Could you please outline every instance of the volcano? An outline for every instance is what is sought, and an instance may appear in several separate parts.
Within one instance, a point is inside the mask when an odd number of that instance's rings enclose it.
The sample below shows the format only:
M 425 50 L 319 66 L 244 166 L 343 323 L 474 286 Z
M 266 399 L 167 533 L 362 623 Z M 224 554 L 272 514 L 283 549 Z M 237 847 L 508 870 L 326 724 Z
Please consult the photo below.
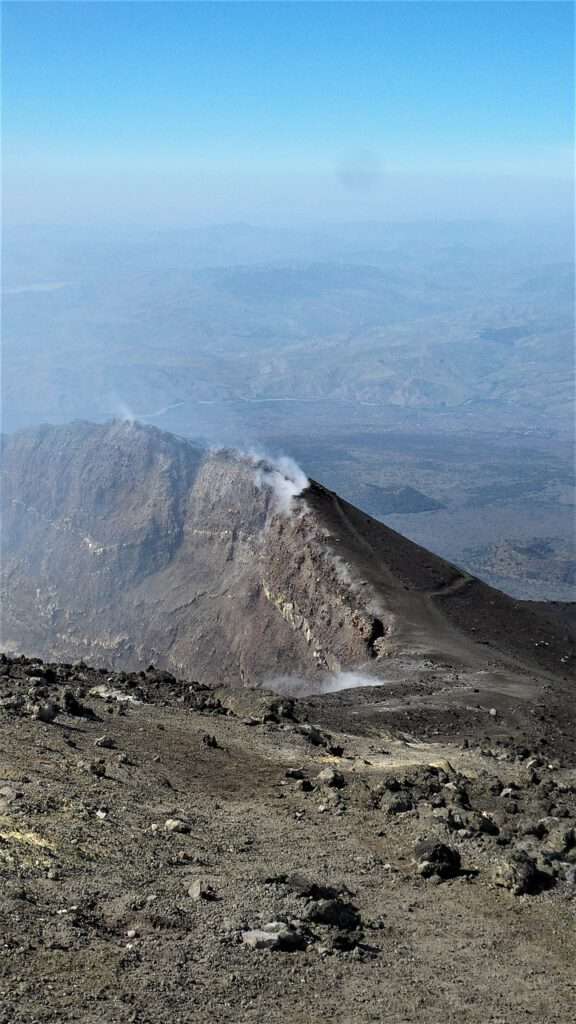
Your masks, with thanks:
M 570 606 L 517 602 L 412 543 L 315 482 L 284 458 L 273 462 L 228 451 L 206 451 L 183 439 L 139 424 L 46 426 L 3 439 L 2 651 L 0 655 L 0 878 L 6 1020 L 129 1022 L 266 1020 L 274 1024 L 331 1019 L 366 1024 L 389 1021 L 525 1021 L 527 1000 L 544 1021 L 571 1020 L 575 947 L 571 915 L 576 881 L 576 723 Z
M 270 685 L 289 679 L 300 692 L 321 690 L 323 680 L 354 669 L 372 683 L 428 680 L 435 667 L 444 690 L 448 678 L 499 692 L 538 692 L 538 681 L 566 677 L 575 651 L 567 606 L 515 601 L 394 532 L 301 473 L 297 486 L 283 467 L 228 451 L 206 451 L 185 439 L 137 423 L 48 425 L 4 438 L 2 458 L 2 633 L 4 649 L 64 660 L 80 660 L 132 671 L 154 665 L 213 686 Z

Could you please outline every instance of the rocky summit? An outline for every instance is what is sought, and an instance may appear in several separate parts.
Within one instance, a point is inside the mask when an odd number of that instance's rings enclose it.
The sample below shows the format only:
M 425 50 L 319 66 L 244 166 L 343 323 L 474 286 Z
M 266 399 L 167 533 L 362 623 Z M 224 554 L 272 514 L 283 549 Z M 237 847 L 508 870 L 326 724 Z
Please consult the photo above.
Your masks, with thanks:
M 28 431 L 3 439 L 2 647 L 0 670 L 0 1024 L 165 1024 L 264 1022 L 272 1024 L 376 1024 L 487 1024 L 568 1024 L 575 1000 L 576 814 L 576 710 L 571 606 L 515 601 L 402 537 L 311 480 L 290 462 L 202 449 L 188 441 L 138 424 L 77 424 Z

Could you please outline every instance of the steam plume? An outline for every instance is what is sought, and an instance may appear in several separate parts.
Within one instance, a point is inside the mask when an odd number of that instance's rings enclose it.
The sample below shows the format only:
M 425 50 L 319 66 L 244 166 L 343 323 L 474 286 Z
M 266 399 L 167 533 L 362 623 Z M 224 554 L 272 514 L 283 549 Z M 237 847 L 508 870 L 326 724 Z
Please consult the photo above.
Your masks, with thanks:
M 276 510 L 284 514 L 290 514 L 292 506 L 292 500 L 299 495 L 309 487 L 309 479 L 299 465 L 291 457 L 284 455 L 274 458 L 264 458 L 252 455 L 252 459 L 256 464 L 256 482 L 258 487 L 266 487 L 272 489 Z
M 136 422 L 136 415 L 126 402 L 122 399 L 115 397 L 114 402 L 114 413 L 116 418 L 122 422 L 132 425 Z
M 385 685 L 385 681 L 380 677 L 371 675 L 357 671 L 341 671 L 321 678 L 311 679 L 295 675 L 288 675 L 276 676 L 263 682 L 262 687 L 287 696 L 304 696 L 335 693 L 344 690 Z

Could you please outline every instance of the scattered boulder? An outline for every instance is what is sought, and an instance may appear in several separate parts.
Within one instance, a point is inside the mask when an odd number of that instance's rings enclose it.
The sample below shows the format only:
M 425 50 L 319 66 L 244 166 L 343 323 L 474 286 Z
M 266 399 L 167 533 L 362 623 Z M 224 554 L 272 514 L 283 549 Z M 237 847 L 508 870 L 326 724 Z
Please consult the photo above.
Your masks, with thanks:
M 441 879 L 448 879 L 458 875 L 461 867 L 461 859 L 458 850 L 443 843 L 433 840 L 421 840 L 415 844 L 414 849 L 418 873 L 425 878 L 436 876 Z
M 106 749 L 115 749 L 116 744 L 114 740 L 110 736 L 104 735 L 95 740 L 94 745 L 96 747 Z
M 330 743 L 330 737 L 324 734 L 315 726 L 308 723 L 296 725 L 295 731 L 301 735 L 313 746 L 321 746 L 327 748 Z
M 35 705 L 32 711 L 32 717 L 46 724 L 51 724 L 56 718 L 60 710 L 59 704 L 50 701 L 43 704 Z
M 295 703 L 293 699 L 276 694 L 269 691 L 250 688 L 231 689 L 222 687 L 212 691 L 211 698 L 216 699 L 224 710 L 242 719 L 255 719 L 258 723 L 269 722 L 279 722 L 283 720 L 292 720 L 294 713 Z
M 317 782 L 328 787 L 340 789 L 346 785 L 346 779 L 342 773 L 329 766 L 328 766 L 321 771 L 316 778 Z
M 459 808 L 470 809 L 470 802 L 468 794 L 464 787 L 454 782 L 448 782 L 443 787 L 442 791 L 447 802 L 451 805 Z
M 260 929 L 251 929 L 243 932 L 241 936 L 243 944 L 253 949 L 266 950 L 274 950 L 278 948 L 278 943 L 280 932 L 271 932 Z
M 538 887 L 539 873 L 535 861 L 525 851 L 517 850 L 507 860 L 495 865 L 492 874 L 492 880 L 497 885 L 508 889 L 515 895 L 532 894 Z
M 389 799 L 384 805 L 386 812 L 390 815 L 404 813 L 414 810 L 414 806 L 413 802 L 409 796 L 402 794 L 398 794 Z
M 549 860 L 561 859 L 566 856 L 576 843 L 575 829 L 558 826 L 549 831 L 542 849 L 542 854 Z
M 336 927 L 342 930 L 353 930 L 361 926 L 361 918 L 357 909 L 352 903 L 346 902 L 338 898 L 316 900 L 312 901 L 305 909 L 303 919 L 312 923 Z
M 302 930 L 291 924 L 286 924 L 285 922 L 273 921 L 261 928 L 245 930 L 241 934 L 242 943 L 252 949 L 290 952 L 304 949 L 308 943 L 308 939 Z
M 314 790 L 314 786 L 309 779 L 304 778 L 296 781 L 295 788 L 303 792 L 310 792 Z
M 22 791 L 17 789 L 13 786 L 6 784 L 4 785 L 0 785 L 0 815 L 6 813 L 9 806 L 22 797 Z
M 327 899 L 333 899 L 338 896 L 342 889 L 324 885 L 317 882 L 298 872 L 295 872 L 288 875 L 279 877 L 278 880 L 283 882 L 290 890 L 298 896 L 314 900 Z
M 466 827 L 474 832 L 486 835 L 497 836 L 500 830 L 493 818 L 486 812 L 479 813 L 475 812 L 468 812 L 465 817 Z
M 93 720 L 98 719 L 93 711 L 85 705 L 81 703 L 75 695 L 70 689 L 65 689 L 62 696 L 63 705 L 65 713 L 73 717 L 80 717 Z

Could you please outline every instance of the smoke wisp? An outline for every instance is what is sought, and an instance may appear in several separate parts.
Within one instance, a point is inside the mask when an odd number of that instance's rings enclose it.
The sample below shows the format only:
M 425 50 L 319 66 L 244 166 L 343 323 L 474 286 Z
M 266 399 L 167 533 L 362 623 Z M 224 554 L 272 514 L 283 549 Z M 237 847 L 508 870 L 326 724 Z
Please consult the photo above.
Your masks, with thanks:
M 351 689 L 380 686 L 385 685 L 385 679 L 357 671 L 341 671 L 321 678 L 309 679 L 296 675 L 286 675 L 276 676 L 263 682 L 263 687 L 286 696 L 305 696 L 329 694 Z
M 266 487 L 272 491 L 276 511 L 286 515 L 291 513 L 293 499 L 303 493 L 310 485 L 309 479 L 299 465 L 290 456 L 282 455 L 276 458 L 264 457 L 252 455 L 251 457 L 256 464 L 256 483 L 259 488 Z
M 137 415 L 125 401 L 117 396 L 114 396 L 113 403 L 113 413 L 115 418 L 121 422 L 133 425 L 137 422 Z

